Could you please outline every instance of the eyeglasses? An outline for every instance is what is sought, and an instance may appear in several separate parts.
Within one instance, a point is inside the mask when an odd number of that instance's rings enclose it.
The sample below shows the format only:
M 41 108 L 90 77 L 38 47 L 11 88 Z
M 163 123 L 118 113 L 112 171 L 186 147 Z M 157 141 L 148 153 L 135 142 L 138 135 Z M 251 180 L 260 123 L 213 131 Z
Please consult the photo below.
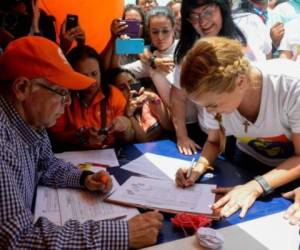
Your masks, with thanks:
M 149 4 L 155 4 L 155 0 L 146 0 L 144 3 L 144 5 Z
M 210 4 L 212 5 L 208 5 L 206 9 L 201 13 L 191 13 L 187 19 L 190 23 L 194 24 L 205 21 L 211 21 L 213 15 L 215 10 L 216 10 L 217 5 L 215 4 Z
M 45 89 L 60 96 L 61 98 L 62 103 L 63 105 L 69 102 L 70 102 L 70 92 L 67 90 L 61 90 L 59 91 L 48 86 L 44 84 L 37 82 L 34 83 Z

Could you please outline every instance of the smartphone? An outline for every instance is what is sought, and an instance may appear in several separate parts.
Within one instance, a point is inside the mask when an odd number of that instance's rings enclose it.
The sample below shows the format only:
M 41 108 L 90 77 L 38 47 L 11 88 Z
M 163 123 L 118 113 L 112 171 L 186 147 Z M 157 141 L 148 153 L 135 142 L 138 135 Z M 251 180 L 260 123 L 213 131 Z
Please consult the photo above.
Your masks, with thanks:
M 127 20 L 123 20 L 121 21 L 122 23 L 127 25 L 127 28 L 121 31 L 119 34 L 122 35 L 126 34 L 127 35 L 131 38 L 138 38 L 139 36 L 140 30 L 140 26 L 141 22 L 138 20 L 129 19 Z
M 127 54 L 139 54 L 144 52 L 144 39 L 139 38 L 131 39 L 122 39 L 118 38 L 116 39 L 115 48 L 115 53 L 119 55 Z
M 134 83 L 130 84 L 130 88 L 131 90 L 135 90 L 135 91 L 139 92 L 139 91 L 142 86 L 143 85 L 139 82 Z
M 67 14 L 66 21 L 66 31 L 67 31 L 73 28 L 78 26 L 78 17 L 77 15 Z
M 134 83 L 130 84 L 130 90 L 134 90 L 137 92 L 135 93 L 132 94 L 132 98 L 135 98 L 139 96 L 139 91 L 142 86 L 143 85 L 139 82 Z

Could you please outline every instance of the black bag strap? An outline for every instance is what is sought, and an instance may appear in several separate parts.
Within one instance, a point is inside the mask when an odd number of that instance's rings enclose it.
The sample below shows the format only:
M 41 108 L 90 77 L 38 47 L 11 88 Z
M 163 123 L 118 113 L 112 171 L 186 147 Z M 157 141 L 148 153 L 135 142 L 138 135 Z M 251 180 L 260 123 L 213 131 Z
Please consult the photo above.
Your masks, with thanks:
M 105 97 L 100 103 L 101 121 L 101 129 L 105 129 L 106 127 L 107 120 L 106 119 L 106 108 L 107 104 L 106 106 L 107 102 Z

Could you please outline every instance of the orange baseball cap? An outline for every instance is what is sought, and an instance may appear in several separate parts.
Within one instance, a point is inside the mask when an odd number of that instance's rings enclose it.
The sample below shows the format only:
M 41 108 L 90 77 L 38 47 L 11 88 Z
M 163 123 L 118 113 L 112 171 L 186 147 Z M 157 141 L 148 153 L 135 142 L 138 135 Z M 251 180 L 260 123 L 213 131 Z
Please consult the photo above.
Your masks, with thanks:
M 39 36 L 27 36 L 15 40 L 9 43 L 4 52 L 0 57 L 0 68 L 1 72 L 0 77 L 1 80 L 14 80 L 19 77 L 25 77 L 31 79 L 40 78 L 44 78 L 54 83 L 55 84 L 66 88 L 75 90 L 84 89 L 95 83 L 95 80 L 79 73 L 75 72 L 69 63 L 58 45 L 50 40 Z

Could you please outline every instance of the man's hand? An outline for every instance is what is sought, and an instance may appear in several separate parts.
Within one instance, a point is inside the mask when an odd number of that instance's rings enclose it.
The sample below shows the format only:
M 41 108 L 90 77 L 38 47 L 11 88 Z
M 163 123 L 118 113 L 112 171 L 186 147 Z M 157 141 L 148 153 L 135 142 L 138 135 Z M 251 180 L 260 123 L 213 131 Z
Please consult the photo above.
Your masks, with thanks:
M 284 197 L 288 199 L 294 199 L 294 204 L 291 205 L 285 213 L 284 216 L 284 218 L 288 220 L 290 224 L 295 225 L 300 225 L 300 187 L 299 187 L 295 189 L 294 190 L 283 194 L 283 198 Z
M 161 214 L 157 212 L 146 212 L 148 213 L 141 214 L 134 217 L 128 221 L 129 233 L 129 247 L 135 249 L 144 247 L 149 246 L 155 244 L 157 240 L 157 236 L 163 224 L 162 225 L 163 218 L 162 214 Z
M 100 191 L 103 193 L 107 193 L 112 187 L 112 180 L 108 172 L 104 171 L 101 171 L 94 174 L 90 175 L 89 174 L 86 178 L 84 184 L 87 189 L 91 191 Z

